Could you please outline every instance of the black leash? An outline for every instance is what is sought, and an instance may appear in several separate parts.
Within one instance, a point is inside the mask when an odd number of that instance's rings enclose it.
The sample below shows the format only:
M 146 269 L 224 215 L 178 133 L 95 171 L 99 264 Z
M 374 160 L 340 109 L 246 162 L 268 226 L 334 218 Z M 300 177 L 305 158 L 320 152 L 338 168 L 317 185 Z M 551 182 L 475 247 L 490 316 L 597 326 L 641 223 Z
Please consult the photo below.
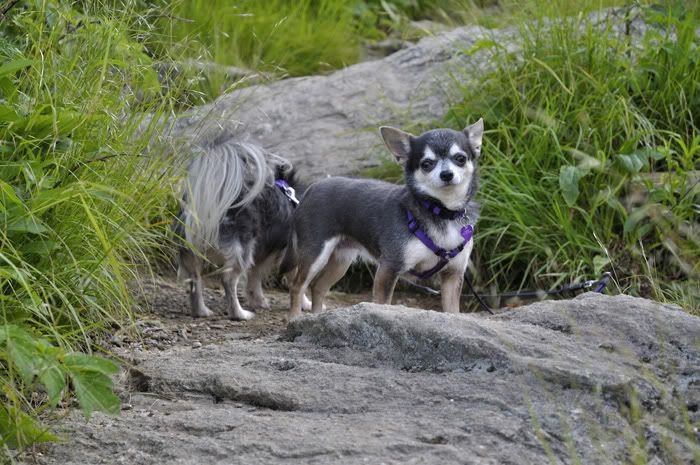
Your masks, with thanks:
M 545 295 L 560 295 L 571 292 L 593 288 L 593 292 L 599 293 L 603 293 L 605 288 L 611 277 L 610 272 L 606 272 L 597 280 L 590 280 L 579 283 L 568 284 L 551 290 L 534 290 L 502 293 L 483 296 L 476 292 L 469 278 L 465 275 L 465 281 L 472 295 L 466 294 L 462 294 L 463 297 L 476 298 L 482 308 L 491 314 L 494 314 L 491 308 L 484 302 L 483 297 L 494 298 L 539 298 Z M 440 291 L 427 286 L 422 285 L 406 280 L 416 287 L 431 295 L 439 295 Z
M 473 295 L 478 301 L 482 308 L 486 310 L 489 313 L 493 315 L 494 313 L 490 307 L 483 301 L 482 297 L 478 294 L 477 293 L 471 283 L 471 281 L 465 274 L 465 281 L 467 284 Z

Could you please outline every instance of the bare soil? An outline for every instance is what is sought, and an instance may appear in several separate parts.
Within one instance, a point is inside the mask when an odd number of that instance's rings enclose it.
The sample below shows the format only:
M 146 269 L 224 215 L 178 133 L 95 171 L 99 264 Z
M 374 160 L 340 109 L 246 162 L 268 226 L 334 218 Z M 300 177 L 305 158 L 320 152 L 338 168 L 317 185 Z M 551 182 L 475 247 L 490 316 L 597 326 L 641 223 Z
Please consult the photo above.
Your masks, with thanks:
M 118 332 L 107 343 L 117 353 L 128 358 L 133 351 L 166 350 L 173 347 L 198 347 L 211 344 L 220 344 L 228 340 L 252 340 L 264 338 L 274 338 L 283 332 L 287 325 L 286 315 L 289 299 L 287 291 L 279 288 L 266 288 L 265 293 L 270 303 L 271 309 L 249 309 L 256 312 L 256 317 L 248 321 L 233 321 L 228 318 L 223 296 L 223 290 L 217 288 L 215 282 L 210 282 L 204 292 L 205 301 L 208 307 L 216 313 L 215 317 L 206 319 L 194 318 L 190 315 L 189 298 L 186 285 L 176 283 L 172 277 L 143 280 L 136 291 L 140 296 L 140 307 L 136 312 L 137 319 L 134 325 Z M 441 306 L 439 296 L 425 295 L 408 291 L 398 291 L 393 302 L 412 307 L 439 310 Z M 327 309 L 342 308 L 362 302 L 371 302 L 370 291 L 355 294 L 331 291 L 325 301 Z M 242 305 L 247 309 L 245 297 L 239 296 Z

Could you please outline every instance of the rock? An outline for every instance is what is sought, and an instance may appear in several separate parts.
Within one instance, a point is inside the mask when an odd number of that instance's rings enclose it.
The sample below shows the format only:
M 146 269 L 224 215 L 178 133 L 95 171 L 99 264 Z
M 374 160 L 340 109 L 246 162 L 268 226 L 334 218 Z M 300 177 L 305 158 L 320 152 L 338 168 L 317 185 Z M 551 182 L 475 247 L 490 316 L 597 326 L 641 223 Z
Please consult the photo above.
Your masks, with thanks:
M 519 49 L 516 29 L 489 30 L 478 26 L 466 26 L 425 37 L 415 44 L 406 43 L 394 44 L 396 52 L 382 59 L 356 64 L 328 75 L 293 78 L 235 90 L 174 120 L 166 132 L 178 139 L 187 140 L 212 137 L 211 131 L 219 132 L 222 127 L 285 157 L 293 162 L 303 177 L 309 180 L 329 175 L 352 174 L 390 159 L 378 136 L 378 126 L 390 125 L 417 132 L 430 128 L 444 117 L 449 107 L 463 98 L 460 89 L 480 79 L 496 65 L 491 46 L 471 50 L 480 41 L 491 41 L 510 51 Z M 591 14 L 592 20 L 602 28 L 611 17 L 614 22 L 613 29 L 623 35 L 629 30 L 631 36 L 624 39 L 638 39 L 648 27 L 639 14 L 624 7 Z M 470 123 L 482 115 L 470 115 Z
M 449 103 L 460 97 L 455 82 L 476 78 L 493 64 L 488 61 L 489 52 L 485 50 L 471 55 L 464 54 L 477 40 L 488 39 L 505 42 L 512 31 L 493 32 L 476 26 L 470 26 L 428 37 L 381 60 L 360 63 L 324 76 L 313 76 L 288 79 L 264 85 L 256 85 L 234 91 L 219 98 L 211 104 L 195 109 L 191 114 L 178 118 L 172 126 L 172 134 L 185 138 L 208 137 L 209 131 L 224 126 L 246 138 L 290 159 L 306 178 L 315 178 L 333 174 L 348 174 L 369 166 L 376 166 L 386 154 L 377 135 L 378 126 L 388 124 L 409 129 L 429 125 L 444 117 Z
M 282 339 L 229 340 L 221 344 L 148 353 L 130 376 L 132 409 L 113 419 L 96 413 L 87 425 L 76 413 L 65 428 L 74 443 L 53 445 L 39 463 L 63 464 L 94 463 L 266 463 L 430 463 L 453 464 L 630 463 L 633 457 L 644 457 L 652 463 L 691 463 L 697 453 L 700 391 L 700 319 L 673 307 L 627 296 L 608 296 L 590 293 L 568 301 L 545 301 L 493 316 L 458 315 L 365 303 L 292 321 Z

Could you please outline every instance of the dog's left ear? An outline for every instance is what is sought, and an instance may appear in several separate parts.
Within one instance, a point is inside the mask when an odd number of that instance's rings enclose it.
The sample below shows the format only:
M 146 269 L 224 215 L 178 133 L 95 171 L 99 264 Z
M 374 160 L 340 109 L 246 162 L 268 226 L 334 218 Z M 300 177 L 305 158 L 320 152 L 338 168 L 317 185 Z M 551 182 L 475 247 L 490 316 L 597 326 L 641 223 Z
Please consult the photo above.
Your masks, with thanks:
M 479 157 L 481 151 L 483 134 L 484 129 L 483 118 L 480 118 L 477 122 L 471 125 L 466 127 L 463 132 L 467 137 L 472 148 L 475 152 L 476 157 Z
M 380 127 L 380 134 L 386 146 L 394 155 L 399 163 L 405 162 L 408 158 L 410 154 L 411 147 L 410 143 L 413 136 L 409 133 L 400 130 L 395 128 L 383 126 L 384 127 Z

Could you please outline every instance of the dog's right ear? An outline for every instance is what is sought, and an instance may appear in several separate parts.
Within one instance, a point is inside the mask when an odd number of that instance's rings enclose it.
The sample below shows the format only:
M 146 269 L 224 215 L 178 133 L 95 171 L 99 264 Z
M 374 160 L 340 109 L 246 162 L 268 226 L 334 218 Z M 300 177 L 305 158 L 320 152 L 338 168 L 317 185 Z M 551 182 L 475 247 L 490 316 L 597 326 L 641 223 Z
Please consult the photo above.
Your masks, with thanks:
M 411 139 L 413 136 L 409 133 L 400 130 L 395 128 L 383 126 L 384 127 L 380 127 L 380 134 L 386 146 L 394 155 L 399 163 L 405 162 L 409 158 L 411 147 Z

